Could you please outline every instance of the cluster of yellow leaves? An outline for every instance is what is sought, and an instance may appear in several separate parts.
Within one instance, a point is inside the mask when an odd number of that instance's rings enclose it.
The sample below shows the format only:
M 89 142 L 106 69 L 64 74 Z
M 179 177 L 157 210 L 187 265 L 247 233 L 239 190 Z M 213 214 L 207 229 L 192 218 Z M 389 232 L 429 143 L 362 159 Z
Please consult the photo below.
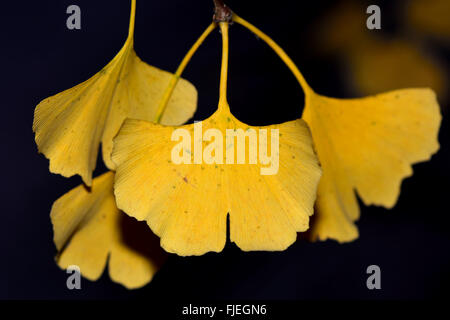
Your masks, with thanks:
M 360 217 L 356 191 L 364 203 L 392 207 L 398 199 L 401 181 L 412 174 L 411 164 L 429 159 L 439 148 L 437 137 L 441 119 L 439 107 L 434 92 L 429 89 L 404 89 L 358 99 L 338 99 L 321 96 L 302 83 L 306 98 L 303 118 L 276 125 L 255 128 L 243 123 L 231 114 L 226 98 L 228 59 L 228 25 L 222 22 L 223 50 L 220 100 L 218 110 L 201 124 L 204 130 L 213 129 L 225 137 L 227 130 L 277 130 L 279 134 L 278 149 L 279 169 L 276 175 L 260 175 L 261 164 L 219 164 L 211 153 L 204 164 L 175 164 L 172 160 L 172 133 L 179 127 L 193 133 L 195 124 L 180 126 L 192 116 L 196 109 L 197 95 L 195 88 L 185 80 L 179 79 L 159 124 L 158 106 L 173 75 L 146 64 L 139 59 L 133 49 L 134 16 L 136 1 L 132 0 L 129 36 L 123 48 L 104 69 L 82 84 L 44 100 L 37 106 L 33 125 L 39 150 L 50 159 L 50 171 L 67 177 L 78 174 L 90 188 L 81 185 L 64 195 L 54 203 L 51 213 L 58 264 L 62 269 L 77 264 L 86 278 L 94 280 L 100 277 L 108 260 L 110 278 L 129 288 L 137 288 L 149 282 L 165 257 L 152 232 L 135 219 L 145 221 L 153 232 L 161 238 L 161 246 L 167 251 L 184 256 L 222 250 L 226 242 L 227 222 L 229 217 L 230 240 L 245 251 L 260 250 L 284 250 L 296 240 L 298 232 L 310 231 L 312 239 L 334 239 L 342 243 L 357 238 L 358 232 L 354 222 Z M 91 179 L 101 142 L 104 162 L 111 171 Z M 193 142 L 182 151 L 194 156 Z M 310 227 L 309 220 L 316 205 L 315 222 Z M 237 155 L 237 145 L 225 145 L 224 150 L 232 147 Z M 201 139 L 204 149 L 210 145 Z M 264 141 L 270 151 L 271 141 Z
M 58 250 L 58 265 L 63 268 L 73 265 L 80 265 L 81 272 L 86 278 L 94 280 L 100 277 L 109 256 L 109 272 L 111 278 L 129 288 L 134 288 L 142 286 L 149 282 L 160 265 L 161 250 L 150 230 L 143 230 L 141 225 L 117 209 L 113 193 L 114 172 L 110 172 L 92 180 L 92 174 L 95 167 L 99 147 L 101 142 L 103 153 L 103 160 L 108 168 L 114 170 L 115 166 L 111 160 L 112 140 L 126 118 L 144 119 L 153 122 L 157 116 L 159 102 L 173 75 L 141 61 L 134 51 L 133 43 L 136 2 L 132 0 L 129 35 L 122 49 L 106 67 L 86 81 L 72 88 L 44 100 L 36 107 L 33 128 L 38 149 L 50 160 L 50 171 L 68 177 L 79 174 L 89 189 L 82 184 L 63 196 L 54 203 L 51 214 L 54 232 L 54 241 Z M 187 121 L 195 113 L 197 102 L 197 92 L 194 86 L 185 80 L 180 78 L 162 117 L 161 122 L 168 125 L 178 125 Z M 130 235 L 137 237 L 130 243 Z

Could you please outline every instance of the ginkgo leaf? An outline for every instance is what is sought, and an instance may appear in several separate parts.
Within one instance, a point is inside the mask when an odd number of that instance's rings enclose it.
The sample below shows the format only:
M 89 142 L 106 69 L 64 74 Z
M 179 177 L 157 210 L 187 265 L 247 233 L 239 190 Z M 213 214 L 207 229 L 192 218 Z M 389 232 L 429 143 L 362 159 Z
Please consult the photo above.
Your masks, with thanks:
M 158 238 L 144 225 L 129 217 L 116 208 L 113 192 L 114 172 L 107 172 L 93 180 L 91 191 L 82 184 L 61 197 L 53 204 L 51 216 L 54 232 L 54 241 L 58 251 L 57 264 L 64 269 L 76 264 L 80 269 L 82 275 L 91 280 L 96 280 L 101 276 L 108 260 L 110 278 L 130 289 L 141 287 L 150 281 L 165 259 L 164 251 L 159 247 Z
M 390 208 L 394 206 L 398 198 L 402 180 L 412 174 L 412 164 L 427 160 L 439 149 L 438 134 L 442 116 L 434 91 L 430 89 L 403 89 L 358 99 L 339 99 L 322 96 L 314 92 L 297 67 L 282 48 L 260 30 L 234 13 L 233 21 L 244 26 L 268 44 L 279 56 L 297 79 L 305 94 L 305 105 L 303 117 L 310 127 L 316 151 L 323 169 L 323 176 L 320 182 L 317 194 L 316 211 L 308 233 L 311 238 L 324 240 L 330 238 L 341 242 L 350 241 L 358 237 L 358 231 L 354 223 L 359 217 L 359 207 L 355 193 L 356 191 L 366 205 L 374 204 Z
M 216 113 L 205 121 L 180 127 L 171 127 L 138 120 L 126 120 L 115 140 L 112 158 L 117 166 L 115 189 L 116 203 L 123 211 L 139 220 L 145 220 L 153 231 L 161 238 L 161 245 L 167 251 L 182 255 L 200 255 L 210 251 L 220 252 L 226 243 L 227 217 L 229 213 L 230 240 L 243 250 L 284 250 L 296 240 L 297 232 L 307 231 L 309 218 L 312 214 L 317 188 L 321 173 L 317 158 L 313 150 L 310 132 L 305 122 L 300 119 L 277 125 L 262 127 L 251 127 L 239 121 L 231 114 L 227 103 L 223 102 Z M 227 133 L 238 133 L 256 136 L 256 140 L 246 137 L 244 143 L 248 140 L 245 159 L 241 164 L 231 164 L 227 152 L 238 155 L 239 142 L 226 141 Z M 274 174 L 261 174 L 269 165 L 257 161 L 252 164 L 249 159 L 254 159 L 251 150 L 268 150 L 267 154 L 279 157 L 279 167 Z M 177 143 L 171 140 L 175 129 L 186 129 L 194 137 L 181 149 L 173 149 Z M 179 150 L 191 163 L 176 164 L 172 157 L 172 150 Z M 198 154 L 203 155 L 202 163 L 194 163 Z M 197 135 L 199 126 L 206 136 Z M 217 146 L 214 152 L 209 153 L 211 146 Z M 279 140 L 271 140 L 278 134 Z M 279 141 L 279 153 L 275 148 Z M 205 151 L 199 154 L 199 146 Z M 220 158 L 220 154 L 228 159 Z
M 440 109 L 433 91 L 429 89 L 404 89 L 359 99 L 337 99 L 321 96 L 311 91 L 307 95 L 303 117 L 310 126 L 316 150 L 323 169 L 323 176 L 319 185 L 314 222 L 311 226 L 310 233 L 313 239 L 334 239 L 340 242 L 350 241 L 358 237 L 358 232 L 354 223 L 360 216 L 355 190 L 367 206 L 372 204 L 392 208 L 398 199 L 402 180 L 412 174 L 411 164 L 428 160 L 439 148 L 438 135 L 441 119 Z
M 95 168 L 99 146 L 101 141 L 103 152 L 103 159 L 108 168 L 114 169 L 114 165 L 110 159 L 113 138 L 117 133 L 124 119 L 128 117 L 154 121 L 157 115 L 158 104 L 173 75 L 142 62 L 137 56 L 133 47 L 133 41 L 135 10 L 135 1 L 133 0 L 131 14 L 129 35 L 124 46 L 109 64 L 98 73 L 88 80 L 72 88 L 44 100 L 36 107 L 33 128 L 38 149 L 50 160 L 50 171 L 68 177 L 79 174 L 87 185 L 91 185 L 92 179 L 92 173 Z M 196 111 L 197 97 L 196 89 L 187 81 L 180 79 L 162 117 L 161 122 L 168 125 L 179 125 L 186 122 Z
M 282 124 L 263 127 L 251 127 L 237 120 L 231 113 L 226 99 L 228 60 L 228 23 L 220 22 L 223 44 L 219 106 L 217 111 L 208 119 L 194 124 L 177 127 L 156 124 L 141 120 L 126 120 L 114 141 L 112 159 L 117 166 L 114 190 L 118 207 L 139 220 L 145 220 L 153 231 L 161 238 L 161 246 L 167 251 L 182 255 L 200 255 L 210 251 L 219 252 L 225 247 L 227 229 L 227 219 L 229 215 L 230 239 L 244 251 L 257 250 L 284 250 L 295 241 L 298 232 L 305 231 L 308 227 L 309 217 L 312 213 L 321 171 L 313 148 L 309 127 L 300 119 Z

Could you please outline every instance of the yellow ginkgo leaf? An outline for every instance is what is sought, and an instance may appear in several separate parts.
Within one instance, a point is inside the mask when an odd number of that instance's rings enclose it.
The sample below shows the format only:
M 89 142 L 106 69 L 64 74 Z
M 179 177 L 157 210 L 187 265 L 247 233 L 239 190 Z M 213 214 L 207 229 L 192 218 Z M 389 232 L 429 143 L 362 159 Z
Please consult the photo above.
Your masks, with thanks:
M 114 142 L 112 158 L 116 165 L 115 194 L 118 207 L 136 219 L 147 221 L 150 227 L 161 239 L 161 245 L 167 251 L 182 255 L 200 255 L 210 251 L 220 252 L 226 243 L 227 218 L 229 214 L 230 239 L 244 251 L 257 250 L 284 250 L 295 241 L 298 232 L 307 231 L 309 218 L 312 213 L 321 171 L 313 148 L 309 129 L 304 121 L 300 119 L 281 124 L 262 127 L 252 127 L 237 120 L 230 112 L 226 97 L 226 87 L 228 52 L 228 31 L 226 23 L 221 23 L 224 46 L 223 54 L 220 99 L 218 111 L 205 121 L 179 127 L 171 127 L 138 120 L 126 120 Z M 182 142 L 173 142 L 183 137 Z
M 51 216 L 54 232 L 54 241 L 58 251 L 57 263 L 61 268 L 65 269 L 72 265 L 79 266 L 82 275 L 91 280 L 97 280 L 103 272 L 109 257 L 109 275 L 112 280 L 121 284 L 130 289 L 141 287 L 150 281 L 165 259 L 164 251 L 159 247 L 158 238 L 144 225 L 129 217 L 117 209 L 113 193 L 114 172 L 108 172 L 94 179 L 90 190 L 82 184 L 64 195 L 53 204 Z
M 320 169 L 313 149 L 309 129 L 301 119 L 282 124 L 263 127 L 249 127 L 232 116 L 225 104 L 213 116 L 203 122 L 179 127 L 191 133 L 194 138 L 180 151 L 187 155 L 191 164 L 175 164 L 172 157 L 173 148 L 177 144 L 170 139 L 176 128 L 154 124 L 140 120 L 126 120 L 115 140 L 113 160 L 117 165 L 115 192 L 118 207 L 139 220 L 146 220 L 150 227 L 161 239 L 161 245 L 165 250 L 182 255 L 200 255 L 210 251 L 222 251 L 226 238 L 227 213 L 230 215 L 230 237 L 242 250 L 283 250 L 295 241 L 296 233 L 307 230 L 309 217 L 313 212 L 316 188 L 320 177 Z M 204 142 L 211 133 L 210 129 L 216 130 L 214 136 L 227 135 L 227 129 L 256 137 L 259 131 L 259 153 L 266 149 L 276 153 L 270 140 L 261 149 L 261 129 L 269 131 L 267 141 L 274 137 L 272 129 L 279 130 L 279 168 L 277 173 L 272 175 L 262 175 L 260 170 L 266 166 L 258 164 L 227 164 L 228 159 L 216 158 L 217 153 L 207 153 L 207 147 L 217 142 L 217 139 L 210 143 Z M 228 143 L 224 138 L 217 149 L 223 156 L 232 149 L 236 156 L 238 143 Z M 195 164 L 194 159 L 198 146 L 202 146 L 203 163 Z M 248 138 L 247 162 L 257 141 Z M 195 137 L 198 131 L 202 127 L 205 136 Z
M 79 174 L 87 185 L 91 185 L 92 179 L 92 173 L 95 168 L 99 146 L 101 141 L 103 152 L 103 158 L 107 167 L 114 170 L 114 165 L 110 159 L 113 138 L 117 133 L 124 119 L 128 117 L 154 121 L 157 115 L 158 104 L 173 75 L 169 73 L 148 65 L 138 58 L 133 48 L 133 39 L 136 1 L 132 0 L 129 35 L 124 46 L 109 64 L 98 73 L 88 80 L 70 89 L 42 101 L 36 108 L 33 126 L 33 130 L 36 134 L 35 138 L 40 152 L 44 154 L 50 161 L 50 171 L 68 177 Z M 197 92 L 193 85 L 184 80 L 180 80 L 177 85 L 162 117 L 161 122 L 168 125 L 179 125 L 186 122 L 195 112 L 197 101 Z
M 314 222 L 311 226 L 310 233 L 313 239 L 323 240 L 329 238 L 343 242 L 353 240 L 358 237 L 358 231 L 354 223 L 360 216 L 355 190 L 366 205 L 379 205 L 389 208 L 393 207 L 399 196 L 401 183 L 404 178 L 412 175 L 412 164 L 430 159 L 439 148 L 438 135 L 441 119 L 440 110 L 434 92 L 429 89 L 404 89 L 359 99 L 337 99 L 321 96 L 311 91 L 308 93 L 303 117 L 310 126 L 314 142 L 323 170 L 323 176 L 319 185 Z
M 435 93 L 430 89 L 403 89 L 358 99 L 339 99 L 322 96 L 314 92 L 289 56 L 269 37 L 260 30 L 235 14 L 233 20 L 247 28 L 267 43 L 279 56 L 297 79 L 305 94 L 305 106 L 302 118 L 307 122 L 311 130 L 314 143 L 323 171 L 318 190 L 314 220 L 308 232 L 311 238 L 323 240 L 330 238 L 342 242 L 350 241 L 358 238 L 358 230 L 354 223 L 360 216 L 355 190 L 366 205 L 374 204 L 390 208 L 394 206 L 398 198 L 402 180 L 412 174 L 411 164 L 427 160 L 439 149 L 438 134 L 442 117 Z

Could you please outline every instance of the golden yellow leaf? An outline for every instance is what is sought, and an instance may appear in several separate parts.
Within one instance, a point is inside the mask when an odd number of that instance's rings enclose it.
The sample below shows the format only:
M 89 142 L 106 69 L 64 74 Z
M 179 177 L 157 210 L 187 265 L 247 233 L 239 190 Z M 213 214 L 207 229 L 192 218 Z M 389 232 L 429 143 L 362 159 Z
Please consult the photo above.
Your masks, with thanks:
M 394 206 L 399 196 L 401 183 L 404 178 L 412 175 L 412 164 L 428 160 L 439 148 L 438 135 L 441 119 L 440 109 L 434 93 L 431 89 L 404 89 L 359 99 L 337 99 L 321 96 L 311 91 L 308 93 L 303 117 L 310 126 L 314 142 L 323 170 L 323 176 L 319 185 L 314 222 L 311 226 L 310 233 L 313 239 L 323 240 L 330 238 L 341 242 L 350 241 L 358 237 L 358 232 L 354 223 L 359 217 L 359 208 L 355 194 L 355 190 L 366 205 L 378 205 L 390 208 Z
M 65 269 L 72 265 L 79 266 L 82 275 L 91 280 L 97 280 L 103 272 L 109 258 L 109 274 L 112 280 L 121 284 L 130 289 L 141 287 L 150 281 L 165 259 L 164 251 L 159 247 L 158 238 L 144 225 L 129 217 L 117 209 L 113 193 L 114 172 L 108 172 L 94 179 L 90 190 L 83 185 L 78 186 L 58 199 L 52 206 L 51 216 L 54 232 L 54 241 L 58 251 L 57 263 L 61 268 Z
M 226 243 L 227 219 L 229 214 L 230 240 L 245 251 L 256 250 L 284 250 L 296 240 L 297 232 L 305 231 L 308 227 L 309 217 L 312 213 L 321 171 L 313 147 L 309 129 L 304 121 L 300 119 L 277 125 L 262 127 L 251 127 L 237 120 L 231 113 L 226 99 L 228 62 L 228 24 L 221 22 L 220 26 L 222 34 L 223 44 L 219 108 L 210 118 L 194 124 L 177 127 L 171 127 L 139 120 L 126 120 L 114 141 L 112 158 L 117 166 L 114 190 L 118 207 L 137 219 L 146 221 L 150 227 L 161 239 L 161 246 L 167 251 L 182 255 L 200 255 L 210 251 L 220 252 Z
M 441 121 L 441 114 L 435 93 L 430 89 L 403 89 L 358 99 L 339 99 L 322 96 L 314 92 L 290 57 L 268 36 L 251 24 L 234 14 L 233 20 L 247 28 L 268 44 L 286 64 L 298 81 L 305 94 L 305 105 L 303 117 L 310 127 L 314 143 L 323 171 L 317 194 L 316 211 L 308 233 L 311 238 L 323 240 L 330 238 L 342 242 L 350 241 L 358 238 L 358 230 L 354 223 L 360 215 L 355 190 L 366 205 L 374 204 L 390 208 L 395 204 L 399 196 L 401 183 L 404 178 L 412 175 L 412 164 L 427 160 L 439 149 L 438 134 Z
M 101 141 L 103 152 L 103 158 L 108 168 L 114 169 L 114 165 L 110 159 L 113 138 L 117 133 L 124 119 L 128 117 L 154 121 L 157 115 L 158 104 L 173 75 L 169 73 L 148 65 L 138 58 L 133 48 L 133 42 L 135 11 L 135 0 L 133 0 L 131 14 L 129 35 L 123 47 L 110 63 L 98 73 L 88 80 L 72 88 L 44 100 L 36 107 L 33 128 L 36 135 L 35 139 L 39 149 L 50 161 L 50 171 L 68 177 L 79 174 L 87 185 L 91 185 L 92 179 L 92 173 L 95 168 L 99 146 Z M 163 115 L 161 122 L 169 125 L 179 125 L 190 119 L 196 110 L 197 98 L 197 92 L 193 85 L 186 81 L 181 79 L 178 83 Z
M 230 220 L 230 237 L 243 251 L 258 250 L 284 250 L 295 241 L 297 232 L 305 231 L 308 227 L 309 216 L 312 215 L 317 186 L 321 172 L 313 149 L 309 130 L 304 121 L 300 119 L 277 125 L 262 127 L 250 127 L 232 116 L 225 101 L 214 115 L 199 123 L 178 127 L 187 130 L 194 138 L 180 150 L 192 164 L 175 164 L 171 153 L 176 143 L 171 140 L 175 128 L 138 120 L 126 120 L 114 142 L 113 160 L 117 165 L 115 192 L 118 207 L 139 220 L 146 220 L 150 227 L 161 239 L 161 245 L 167 251 L 183 255 L 200 255 L 210 251 L 220 252 L 226 243 L 227 213 Z M 248 138 L 245 160 L 242 164 L 230 164 L 224 158 L 231 149 L 238 158 L 237 144 L 223 138 L 223 144 L 215 150 L 222 150 L 222 162 L 214 157 L 221 152 L 207 153 L 207 147 L 219 143 L 219 139 L 209 137 L 211 142 L 206 142 L 209 129 L 215 129 L 217 134 L 226 137 L 228 128 L 235 132 L 260 134 L 256 141 Z M 267 155 L 276 155 L 275 145 L 272 141 L 274 134 L 271 129 L 279 130 L 279 168 L 277 173 L 272 175 L 261 174 L 261 168 L 268 167 L 260 163 L 250 164 L 251 151 L 257 142 L 262 143 L 260 129 L 267 130 L 267 144 L 258 150 L 270 150 Z M 196 154 L 203 155 L 202 163 L 194 163 Z M 205 136 L 197 135 L 200 125 Z M 202 153 L 197 152 L 202 145 Z

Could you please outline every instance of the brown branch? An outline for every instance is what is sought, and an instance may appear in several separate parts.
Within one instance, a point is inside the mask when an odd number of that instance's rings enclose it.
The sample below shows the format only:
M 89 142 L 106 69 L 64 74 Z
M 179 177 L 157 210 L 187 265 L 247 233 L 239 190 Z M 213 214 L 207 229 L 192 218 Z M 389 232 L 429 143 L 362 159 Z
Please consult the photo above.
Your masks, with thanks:
M 233 13 L 232 13 L 231 9 L 224 4 L 223 0 L 213 0 L 214 2 L 215 8 L 215 12 L 213 17 L 213 21 L 217 23 L 222 22 L 232 23 L 232 17 Z

